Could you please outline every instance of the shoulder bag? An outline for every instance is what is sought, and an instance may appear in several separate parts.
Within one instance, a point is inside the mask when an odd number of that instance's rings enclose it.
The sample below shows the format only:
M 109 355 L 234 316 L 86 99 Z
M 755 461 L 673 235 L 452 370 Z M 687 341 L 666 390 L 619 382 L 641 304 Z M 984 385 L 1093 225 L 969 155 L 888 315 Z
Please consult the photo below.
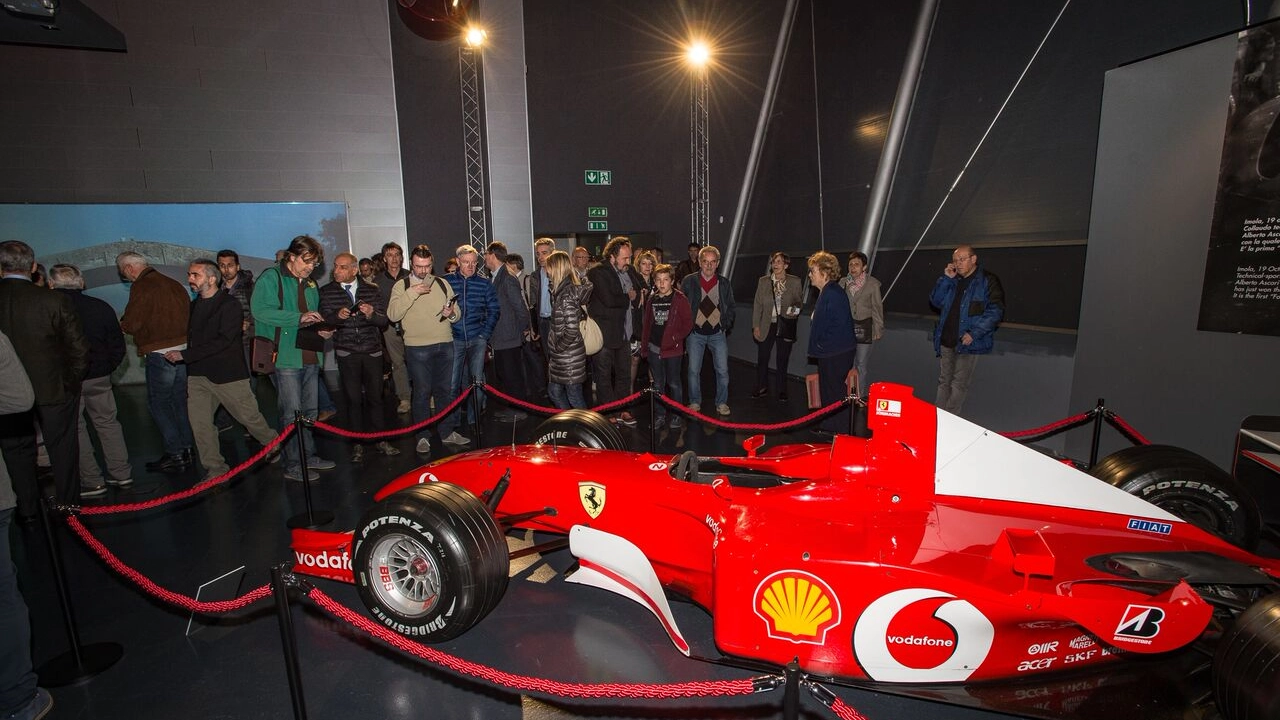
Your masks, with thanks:
M 250 369 L 252 373 L 260 375 L 269 375 L 274 373 L 276 369 L 275 364 L 277 357 L 281 329 L 277 326 L 273 339 L 255 335 L 251 342 Z M 280 309 L 283 309 L 283 282 L 277 269 L 278 291 L 278 298 L 280 305 Z
M 580 333 L 583 339 L 585 352 L 588 356 L 598 353 L 603 347 L 603 338 L 601 330 L 595 320 L 590 317 L 584 305 L 582 308 L 582 318 L 580 322 Z

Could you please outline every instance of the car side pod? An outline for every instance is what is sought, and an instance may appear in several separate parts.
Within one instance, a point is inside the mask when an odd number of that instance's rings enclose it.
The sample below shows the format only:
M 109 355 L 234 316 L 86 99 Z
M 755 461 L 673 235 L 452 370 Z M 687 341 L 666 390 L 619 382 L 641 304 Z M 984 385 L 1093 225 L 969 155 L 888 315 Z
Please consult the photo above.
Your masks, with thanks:
M 660 621 L 675 646 L 686 656 L 690 656 L 690 648 L 677 626 L 659 580 L 649 561 L 638 547 L 622 537 L 581 525 L 574 525 L 569 532 L 570 551 L 579 561 L 579 568 L 566 579 L 571 582 L 598 587 L 630 599 L 648 608 Z
M 1085 581 L 1064 584 L 1059 595 L 1040 595 L 1040 610 L 1070 619 L 1083 627 L 1104 643 L 1126 651 L 1145 654 L 1169 651 L 1188 645 L 1202 635 L 1212 616 L 1212 607 L 1183 579 L 1156 596 L 1148 596 L 1118 587 L 1109 582 Z

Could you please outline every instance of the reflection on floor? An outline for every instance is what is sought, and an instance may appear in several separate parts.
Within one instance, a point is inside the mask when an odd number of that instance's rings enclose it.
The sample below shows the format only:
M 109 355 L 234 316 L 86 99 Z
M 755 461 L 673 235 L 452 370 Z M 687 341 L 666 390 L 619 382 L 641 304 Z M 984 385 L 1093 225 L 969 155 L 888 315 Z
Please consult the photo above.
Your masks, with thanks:
M 125 646 L 118 664 L 80 686 L 55 688 L 53 718 L 283 718 L 292 713 L 277 621 L 269 600 L 227 618 L 197 618 L 151 598 L 112 572 L 64 529 L 58 535 L 81 639 L 86 643 L 113 641 Z M 523 695 L 432 667 L 369 640 L 302 599 L 293 605 L 307 712 L 311 718 L 782 718 L 782 691 L 740 697 L 650 701 L 584 700 Z M 573 560 L 564 551 L 514 564 L 511 587 L 494 612 L 469 633 L 436 648 L 508 672 L 562 681 L 663 683 L 755 677 L 763 673 L 684 658 L 670 643 L 655 619 L 626 600 L 603 591 L 567 585 L 560 579 Z M 281 466 L 259 466 L 235 482 L 181 503 L 137 513 L 84 518 L 88 528 L 125 562 L 161 586 L 188 595 L 225 574 L 202 591 L 201 599 L 225 599 L 267 583 L 271 567 L 291 559 L 286 519 L 304 509 L 301 485 L 281 479 Z M 336 513 L 331 529 L 350 528 L 384 482 L 424 462 L 408 436 L 394 442 L 403 452 L 392 459 L 370 451 L 362 465 L 349 462 L 349 444 L 319 434 L 319 455 L 337 460 L 338 469 L 320 474 L 313 487 L 315 506 Z M 25 595 L 31 608 L 37 665 L 65 652 L 67 645 L 43 533 L 15 526 L 13 546 Z M 137 480 L 129 491 L 113 490 L 101 501 L 113 504 L 161 496 L 194 485 L 202 475 L 197 468 L 179 476 L 145 473 L 144 462 L 160 455 L 159 439 L 147 415 L 142 387 L 117 389 Z M 975 718 L 993 714 L 841 687 L 838 695 L 873 720 L 899 720 L 916 717 Z M 790 400 L 749 399 L 752 369 L 734 364 L 730 404 L 737 422 L 778 422 L 805 414 L 803 387 L 793 379 Z M 745 435 L 696 425 L 658 434 L 656 451 L 673 454 L 689 448 L 705 455 L 740 454 Z M 697 655 L 715 657 L 709 616 L 694 606 L 676 602 L 674 610 Z M 532 416 L 515 425 L 483 421 L 484 443 L 521 442 L 531 437 L 540 418 Z M 318 587 L 347 606 L 364 611 L 352 587 L 317 580 Z M 641 424 L 624 432 L 640 450 L 649 447 L 648 407 L 636 409 Z M 221 435 L 228 460 L 248 456 L 239 426 Z M 806 694 L 802 699 L 802 718 L 835 717 Z M 816 441 L 802 429 L 770 440 Z M 274 407 L 269 385 L 262 382 L 263 407 Z M 433 440 L 433 458 L 449 449 Z

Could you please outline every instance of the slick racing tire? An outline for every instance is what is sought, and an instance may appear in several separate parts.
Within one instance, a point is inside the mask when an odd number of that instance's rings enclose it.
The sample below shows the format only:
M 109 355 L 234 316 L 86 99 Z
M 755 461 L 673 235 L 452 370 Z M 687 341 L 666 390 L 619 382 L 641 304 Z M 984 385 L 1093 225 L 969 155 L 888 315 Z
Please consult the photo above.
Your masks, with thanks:
M 419 484 L 393 494 L 366 512 L 354 532 L 353 570 L 359 596 L 374 618 L 397 633 L 430 643 L 454 638 L 469 629 L 495 607 L 506 589 L 509 571 L 509 553 L 503 534 L 485 505 L 467 490 L 446 482 Z
M 594 411 L 582 409 L 571 409 L 560 412 L 541 423 L 534 434 L 534 445 L 560 445 L 595 449 L 624 451 L 630 449 L 618 429 L 604 416 Z
M 1159 445 L 1147 445 L 1127 448 L 1107 456 L 1088 471 L 1091 475 L 1149 502 L 1184 520 L 1241 548 L 1252 550 L 1257 547 L 1260 538 L 1261 516 L 1256 502 L 1235 478 L 1201 456 L 1181 448 Z
M 1213 665 L 1214 694 L 1220 713 L 1225 720 L 1274 720 L 1280 717 L 1280 593 L 1274 593 L 1257 601 L 1246 610 L 1222 636 L 1215 654 Z

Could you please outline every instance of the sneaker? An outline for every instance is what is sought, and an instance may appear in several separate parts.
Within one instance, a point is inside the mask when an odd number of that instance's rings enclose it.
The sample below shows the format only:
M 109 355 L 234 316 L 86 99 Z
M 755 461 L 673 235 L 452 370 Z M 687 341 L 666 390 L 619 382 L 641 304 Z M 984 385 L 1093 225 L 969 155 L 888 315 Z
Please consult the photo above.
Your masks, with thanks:
M 107 490 L 105 483 L 101 485 L 88 486 L 82 485 L 80 491 L 80 496 L 83 498 L 87 498 L 98 497 L 106 494 Z
M 204 476 L 202 481 L 207 481 L 215 479 L 228 472 L 229 472 L 229 468 L 223 467 L 225 468 L 208 470 Z
M 654 429 L 661 429 L 667 425 L 667 418 L 664 416 L 659 416 L 652 421 L 652 425 Z
M 412 408 L 411 402 L 408 400 L 401 399 L 397 407 L 397 414 L 406 414 L 410 412 Z
M 754 399 L 759 399 L 765 397 L 769 392 L 767 387 L 761 387 L 754 392 L 751 396 Z
M 302 479 L 301 468 L 294 468 L 285 471 L 283 475 L 284 479 L 287 480 L 300 482 Z
M 29 703 L 12 714 L 5 717 L 18 720 L 40 720 L 48 714 L 54 705 L 53 699 L 49 692 L 43 688 L 37 687 L 35 695 Z
M 684 423 L 683 419 L 677 415 L 673 415 L 670 420 L 669 427 L 673 429 L 677 429 L 683 427 Z
M 423 437 L 418 440 L 415 447 L 415 451 L 420 454 L 430 454 L 430 443 L 428 438 Z
M 637 419 L 629 412 L 624 412 L 619 415 L 617 420 L 619 424 L 629 427 L 637 427 Z
M 363 445 L 357 444 L 352 449 L 350 457 L 351 462 L 356 463 L 363 462 L 365 451 Z
M 265 457 L 265 460 L 270 464 L 275 464 L 279 462 L 282 456 L 282 451 L 280 445 L 276 445 Z
M 691 411 L 695 413 L 700 412 L 700 402 L 691 402 L 688 406 Z
M 337 414 L 336 410 L 326 410 L 322 411 L 319 411 L 316 420 L 318 422 L 324 422 L 336 416 Z
M 720 404 L 716 407 L 718 415 L 726 416 L 730 414 L 730 407 L 726 404 Z
M 336 468 L 336 463 L 330 460 L 321 458 L 316 456 L 307 459 L 307 465 L 308 469 L 317 470 L 330 470 Z
M 468 445 L 471 441 L 454 430 L 446 437 L 442 438 L 443 442 L 448 444 L 463 445 Z
M 387 441 L 378 442 L 375 447 L 378 451 L 387 456 L 397 456 L 401 454 L 401 451 Z
M 132 485 L 134 481 L 130 478 L 118 479 L 108 477 L 105 481 L 107 485 L 118 487 L 126 487 Z

